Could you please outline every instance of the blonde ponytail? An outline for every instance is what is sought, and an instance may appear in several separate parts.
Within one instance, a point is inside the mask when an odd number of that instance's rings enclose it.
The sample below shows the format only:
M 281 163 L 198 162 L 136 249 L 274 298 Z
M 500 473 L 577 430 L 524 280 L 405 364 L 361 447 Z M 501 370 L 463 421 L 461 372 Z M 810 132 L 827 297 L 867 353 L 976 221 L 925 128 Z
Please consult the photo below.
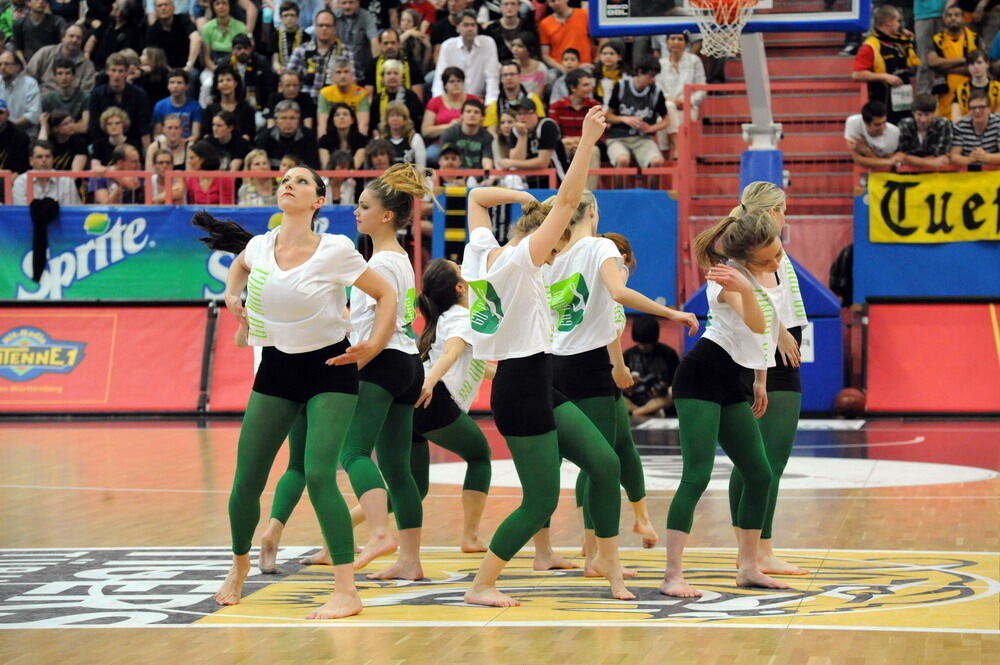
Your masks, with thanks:
M 699 266 L 706 269 L 730 259 L 746 261 L 757 248 L 771 244 L 779 235 L 778 227 L 767 211 L 755 208 L 736 215 L 728 216 L 696 237 L 694 243 L 694 253 Z
M 407 227 L 412 221 L 413 197 L 422 198 L 431 192 L 428 183 L 429 171 L 423 171 L 411 163 L 401 163 L 393 165 L 378 178 L 368 183 L 365 188 L 375 194 L 384 208 L 394 214 L 394 225 L 397 230 L 401 230 Z
M 755 181 L 748 184 L 743 190 L 741 197 L 741 203 L 730 212 L 729 217 L 738 217 L 748 211 L 756 209 L 768 212 L 784 205 L 786 201 L 786 195 L 779 187 L 770 182 L 764 181 Z

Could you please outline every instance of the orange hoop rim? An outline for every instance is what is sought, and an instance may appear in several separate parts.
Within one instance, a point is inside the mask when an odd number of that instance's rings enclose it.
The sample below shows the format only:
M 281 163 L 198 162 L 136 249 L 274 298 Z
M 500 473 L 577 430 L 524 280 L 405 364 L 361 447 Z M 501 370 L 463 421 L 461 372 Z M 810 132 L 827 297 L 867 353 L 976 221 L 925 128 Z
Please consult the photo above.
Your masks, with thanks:
M 706 13 L 711 12 L 715 18 L 715 22 L 719 25 L 729 25 L 745 22 L 744 10 L 751 8 L 758 4 L 758 0 L 689 0 L 689 4 L 693 8 L 699 9 Z

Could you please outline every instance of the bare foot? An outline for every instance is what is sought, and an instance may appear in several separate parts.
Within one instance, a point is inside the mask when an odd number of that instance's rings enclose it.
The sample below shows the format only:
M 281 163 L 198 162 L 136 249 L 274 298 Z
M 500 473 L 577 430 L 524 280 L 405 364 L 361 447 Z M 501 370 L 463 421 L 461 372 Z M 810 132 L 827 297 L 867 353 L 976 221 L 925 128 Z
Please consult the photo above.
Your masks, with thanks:
M 359 596 L 355 594 L 342 593 L 334 592 L 330 600 L 325 604 L 305 617 L 308 619 L 313 620 L 334 619 L 341 618 L 360 614 L 363 608 L 362 602 Z
M 424 574 L 419 560 L 415 560 L 411 562 L 406 562 L 398 561 L 384 570 L 366 575 L 367 579 L 378 580 L 402 579 L 415 581 L 424 579 Z
M 501 592 L 493 586 L 487 587 L 474 587 L 469 589 L 464 596 L 464 601 L 469 604 L 502 607 L 515 607 L 520 605 L 519 601 Z
M 488 547 L 481 541 L 478 535 L 463 537 L 463 538 L 460 548 L 463 553 L 479 553 L 488 551 Z
M 658 541 L 658 535 L 651 523 L 648 521 L 641 521 L 635 520 L 632 531 L 641 536 L 643 547 L 647 549 L 654 548 Z
M 260 548 L 258 564 L 261 573 L 270 575 L 279 574 L 283 574 L 283 571 L 276 566 L 276 559 L 278 551 L 278 543 L 265 534 L 262 538 Z
M 533 563 L 533 569 L 537 571 L 541 571 L 559 569 L 574 569 L 579 567 L 578 565 L 553 552 L 549 554 L 540 554 L 536 553 Z
M 659 587 L 660 593 L 665 595 L 686 598 L 697 598 L 703 595 L 701 591 L 691 586 L 685 582 L 682 575 L 677 577 L 666 577 Z
M 234 561 L 232 566 L 227 576 L 218 592 L 214 596 L 215 600 L 218 604 L 226 606 L 238 604 L 241 597 L 243 585 L 249 571 L 249 560 L 244 561 Z
M 596 570 L 593 563 L 594 559 L 588 559 L 585 563 L 583 576 L 592 578 L 599 577 L 603 577 L 605 576 Z M 621 569 L 623 577 L 628 578 L 638 577 L 639 575 L 638 571 L 623 567 Z
M 334 565 L 328 551 L 325 547 L 319 551 L 300 560 L 300 563 L 306 565 Z
M 355 561 L 354 568 L 359 570 L 378 557 L 394 553 L 397 548 L 397 544 L 394 538 L 388 534 L 380 536 L 372 537 L 364 547 Z
M 744 587 L 771 588 L 776 589 L 790 589 L 789 585 L 783 582 L 772 579 L 758 570 L 755 569 L 751 570 L 742 570 L 737 573 L 736 578 L 736 582 L 737 586 Z
M 773 575 L 792 575 L 796 576 L 803 575 L 808 575 L 810 571 L 800 568 L 773 555 L 758 558 L 758 568 L 763 573 Z
M 620 600 L 631 600 L 637 598 L 625 585 L 623 578 L 623 570 L 621 566 L 608 566 L 602 559 L 595 557 L 592 563 L 592 568 L 599 576 L 607 579 L 611 587 L 611 592 L 613 597 Z

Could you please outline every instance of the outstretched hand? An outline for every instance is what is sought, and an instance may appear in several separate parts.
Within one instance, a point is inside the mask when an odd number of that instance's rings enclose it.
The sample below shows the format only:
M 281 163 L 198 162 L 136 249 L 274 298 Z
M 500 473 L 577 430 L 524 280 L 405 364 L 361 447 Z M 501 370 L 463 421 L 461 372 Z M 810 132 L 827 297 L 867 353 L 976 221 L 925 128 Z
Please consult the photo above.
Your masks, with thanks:
M 326 361 L 326 365 L 346 365 L 356 363 L 360 369 L 366 365 L 381 351 L 381 347 L 369 340 L 364 340 L 350 347 L 342 354 Z
M 608 125 L 604 109 L 600 106 L 595 106 L 590 108 L 583 122 L 581 140 L 585 140 L 595 144 L 600 139 Z

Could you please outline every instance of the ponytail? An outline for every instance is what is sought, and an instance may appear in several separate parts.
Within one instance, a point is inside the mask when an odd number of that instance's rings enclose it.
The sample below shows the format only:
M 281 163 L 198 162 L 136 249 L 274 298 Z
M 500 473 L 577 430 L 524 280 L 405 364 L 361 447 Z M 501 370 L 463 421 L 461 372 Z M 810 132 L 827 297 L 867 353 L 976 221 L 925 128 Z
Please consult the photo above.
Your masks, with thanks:
M 393 222 L 396 230 L 402 230 L 410 226 L 413 209 L 413 197 L 421 198 L 430 193 L 427 181 L 429 171 L 423 171 L 411 163 L 400 163 L 393 165 L 378 178 L 368 183 L 365 188 L 375 194 L 383 207 L 394 215 Z
M 432 345 L 436 340 L 436 325 L 441 315 L 458 302 L 459 298 L 456 288 L 461 280 L 455 265 L 446 259 L 436 259 L 428 263 L 423 274 L 422 289 L 417 301 L 417 306 L 424 319 L 424 329 L 417 343 L 418 351 L 422 360 L 427 360 Z
M 738 215 L 727 217 L 699 234 L 694 241 L 694 254 L 699 266 L 706 269 L 730 259 L 747 261 L 753 251 L 774 241 L 778 236 L 778 228 L 771 216 L 763 210 L 755 208 Z M 717 247 L 721 239 L 721 249 Z
M 743 190 L 741 195 L 740 204 L 729 213 L 729 217 L 739 217 L 751 210 L 756 209 L 763 210 L 768 212 L 785 204 L 786 195 L 780 188 L 771 182 L 763 181 L 755 181 L 748 184 Z
M 198 239 L 213 250 L 229 252 L 239 255 L 254 235 L 232 220 L 218 220 L 206 211 L 200 211 L 195 213 L 191 220 L 192 224 L 208 233 L 209 237 L 203 237 Z

